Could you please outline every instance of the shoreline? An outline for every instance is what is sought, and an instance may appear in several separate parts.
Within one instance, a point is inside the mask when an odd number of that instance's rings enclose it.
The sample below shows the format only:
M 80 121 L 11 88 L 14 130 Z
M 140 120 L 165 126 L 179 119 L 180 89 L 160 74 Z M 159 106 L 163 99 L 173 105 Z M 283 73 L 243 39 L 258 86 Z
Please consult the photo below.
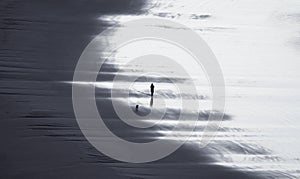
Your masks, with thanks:
M 72 81 L 73 72 L 80 54 L 91 39 L 109 25 L 98 20 L 99 16 L 107 14 L 120 13 L 128 14 L 135 13 L 142 13 L 143 2 L 137 5 L 131 0 L 113 1 L 88 1 L 81 0 L 77 1 L 65 1 L 57 4 L 50 1 L 17 1 L 11 2 L 7 1 L 1 2 L 1 16 L 3 20 L 1 26 L 3 33 L 1 40 L 3 44 L 0 49 L 1 61 L 1 74 L 0 96 L 1 116 L 0 139 L 3 144 L 0 150 L 0 176 L 6 178 L 81 178 L 85 177 L 94 178 L 179 178 L 187 177 L 192 178 L 206 177 L 213 178 L 268 178 L 268 173 L 257 173 L 241 171 L 219 165 L 211 164 L 214 160 L 204 154 L 208 151 L 202 151 L 188 144 L 183 146 L 171 155 L 158 161 L 144 164 L 130 164 L 116 161 L 102 154 L 90 145 L 81 132 L 74 118 L 71 94 L 71 85 L 59 82 L 66 81 Z M 115 118 L 110 101 L 105 100 L 104 110 L 108 118 Z M 131 129 L 125 130 L 121 127 L 116 127 L 117 132 L 132 133 Z M 108 96 L 107 90 L 101 94 Z M 111 71 L 114 67 L 110 67 L 106 70 Z M 137 134 L 146 135 L 138 131 Z M 116 123 L 116 126 L 124 124 Z

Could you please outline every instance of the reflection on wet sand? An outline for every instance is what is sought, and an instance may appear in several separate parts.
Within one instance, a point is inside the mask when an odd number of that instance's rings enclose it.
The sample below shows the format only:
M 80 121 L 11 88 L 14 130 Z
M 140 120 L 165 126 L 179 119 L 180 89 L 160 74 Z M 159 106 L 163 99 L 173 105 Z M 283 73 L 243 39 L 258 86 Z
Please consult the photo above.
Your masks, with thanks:
M 150 103 L 150 107 L 154 106 L 153 105 L 153 96 L 151 96 Z

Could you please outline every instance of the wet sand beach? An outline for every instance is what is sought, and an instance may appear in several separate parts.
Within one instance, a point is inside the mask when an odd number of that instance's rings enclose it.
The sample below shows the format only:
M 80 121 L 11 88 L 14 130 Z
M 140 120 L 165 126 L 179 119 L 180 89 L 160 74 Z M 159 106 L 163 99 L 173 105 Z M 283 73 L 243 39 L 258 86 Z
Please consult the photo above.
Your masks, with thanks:
M 160 160 L 148 163 L 138 164 L 127 163 L 114 160 L 95 149 L 86 139 L 82 133 L 75 119 L 72 102 L 72 85 L 77 85 L 73 80 L 73 74 L 78 60 L 86 45 L 98 34 L 108 27 L 112 26 L 115 22 L 108 20 L 112 17 L 137 16 L 151 13 L 150 9 L 159 5 L 149 1 L 129 0 L 94 0 L 40 1 L 36 0 L 22 1 L 5 1 L 0 1 L 0 13 L 1 17 L 0 26 L 1 31 L 0 36 L 0 108 L 0 138 L 1 142 L 0 153 L 0 178 L 151 178 L 293 178 L 296 171 L 291 169 L 291 175 L 285 170 L 269 170 L 268 168 L 244 169 L 250 166 L 246 161 L 245 168 L 241 167 L 245 160 L 241 160 L 240 164 L 230 157 L 235 156 L 254 156 L 254 164 L 259 156 L 263 158 L 256 163 L 266 160 L 273 162 L 282 161 L 280 157 L 276 158 L 272 150 L 255 141 L 261 134 L 256 132 L 253 144 L 247 137 L 253 135 L 253 131 L 234 124 L 241 118 L 235 118 L 239 113 L 233 110 L 225 113 L 223 120 L 225 125 L 221 126 L 218 135 L 209 146 L 202 148 L 198 147 L 197 139 L 191 140 L 170 155 Z M 111 84 L 116 72 L 120 70 L 126 84 L 126 78 L 136 70 L 134 66 L 124 70 L 120 61 L 106 61 L 103 66 L 96 84 L 78 84 L 83 86 L 95 88 L 98 108 L 107 126 L 117 135 L 129 141 L 142 142 L 159 139 L 178 116 L 176 108 L 168 108 L 164 123 L 149 129 L 138 130 L 125 124 L 119 118 L 112 107 Z M 160 77 L 147 76 L 137 81 L 136 86 L 130 95 L 130 99 L 116 99 L 120 104 L 133 106 L 133 110 L 138 101 L 140 105 L 139 110 L 146 113 L 150 109 L 160 111 L 157 100 L 167 98 L 172 104 L 177 99 L 174 91 L 170 90 L 168 81 Z M 186 93 L 184 97 L 199 100 L 205 104 L 211 100 L 209 93 L 202 96 L 190 96 Z M 201 122 L 206 121 L 210 110 L 204 110 L 199 115 L 200 125 L 196 129 L 196 133 L 202 130 Z M 236 94 L 235 89 L 231 90 L 232 100 L 237 99 L 239 95 L 250 94 L 242 87 Z M 148 92 L 151 82 L 155 83 L 156 89 L 152 103 Z M 228 83 L 233 86 L 241 81 L 231 78 Z M 252 102 L 251 94 L 249 100 L 254 107 L 257 102 Z M 232 105 L 230 110 L 240 104 Z M 229 76 L 235 74 L 224 72 Z M 243 139 L 235 141 L 236 137 Z M 215 39 L 210 39 L 211 44 Z M 181 139 L 175 138 L 174 142 Z M 183 79 L 177 79 L 181 83 Z M 213 46 L 217 50 L 217 45 Z

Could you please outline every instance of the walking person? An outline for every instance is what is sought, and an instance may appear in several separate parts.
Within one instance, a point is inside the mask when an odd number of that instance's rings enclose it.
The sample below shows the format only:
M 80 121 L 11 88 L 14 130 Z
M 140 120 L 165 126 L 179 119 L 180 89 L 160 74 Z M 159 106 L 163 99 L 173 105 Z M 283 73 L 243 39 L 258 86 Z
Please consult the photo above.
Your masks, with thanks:
M 150 88 L 151 92 L 151 96 L 153 96 L 154 92 L 154 86 L 152 82 Z

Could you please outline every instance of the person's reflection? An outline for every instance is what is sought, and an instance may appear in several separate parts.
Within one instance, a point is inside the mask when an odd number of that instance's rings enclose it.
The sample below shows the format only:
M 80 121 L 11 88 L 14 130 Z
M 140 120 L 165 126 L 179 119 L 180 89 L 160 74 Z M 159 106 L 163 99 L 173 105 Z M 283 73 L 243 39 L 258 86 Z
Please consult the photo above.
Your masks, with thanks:
M 153 104 L 153 96 L 151 96 L 150 105 L 152 108 Z

